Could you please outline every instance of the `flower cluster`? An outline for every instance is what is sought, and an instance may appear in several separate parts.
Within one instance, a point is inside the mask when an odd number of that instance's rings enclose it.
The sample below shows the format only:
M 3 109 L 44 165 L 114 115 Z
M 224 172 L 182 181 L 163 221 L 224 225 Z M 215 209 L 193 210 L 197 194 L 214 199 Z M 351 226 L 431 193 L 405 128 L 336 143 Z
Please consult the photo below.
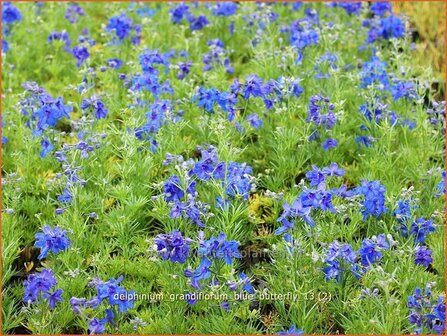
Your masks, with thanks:
M 295 200 L 292 205 L 285 203 L 283 205 L 283 212 L 277 220 L 283 225 L 277 229 L 274 234 L 279 235 L 293 228 L 297 218 L 302 218 L 306 223 L 312 227 L 316 224 L 310 215 L 311 209 L 319 209 L 323 211 L 328 211 L 335 212 L 332 202 L 333 195 L 341 196 L 340 189 L 327 190 L 326 185 L 326 178 L 333 176 L 343 176 L 345 171 L 335 163 L 331 163 L 331 165 L 320 170 L 317 166 L 312 166 L 312 169 L 306 173 L 306 177 L 309 181 L 311 186 L 318 189 L 311 189 L 305 188 Z
M 127 38 L 133 30 L 134 34 L 131 39 L 133 44 L 139 44 L 141 37 L 141 26 L 137 24 L 134 25 L 132 19 L 128 17 L 124 13 L 110 18 L 106 28 L 106 32 L 115 32 L 114 41 L 117 37 L 119 42 Z
M 201 286 L 200 280 L 205 280 L 211 277 L 211 273 L 210 269 L 213 261 L 222 260 L 228 265 L 232 265 L 232 258 L 242 258 L 238 250 L 239 244 L 236 240 L 228 241 L 227 242 L 225 233 L 221 233 L 216 237 L 212 236 L 209 240 L 204 240 L 204 232 L 200 231 L 199 234 L 199 242 L 198 255 L 201 259 L 200 264 L 196 270 L 186 269 L 184 273 L 186 277 L 191 278 L 190 282 L 192 287 L 199 290 Z
M 95 95 L 92 95 L 90 99 L 83 99 L 80 106 L 82 110 L 86 110 L 90 108 L 90 106 L 93 110 L 93 113 L 96 119 L 102 119 L 106 117 L 108 113 L 108 109 L 105 106 L 105 105 L 99 97 Z
M 79 20 L 79 16 L 85 16 L 85 13 L 82 7 L 81 7 L 76 3 L 71 3 L 67 8 L 67 9 L 64 16 L 70 23 L 77 23 Z
M 311 97 L 308 108 L 308 116 L 306 120 L 307 122 L 311 122 L 318 126 L 323 125 L 328 129 L 332 128 L 335 124 L 337 119 L 334 111 L 335 106 L 330 102 L 329 98 L 324 96 L 320 94 L 318 94 Z
M 348 266 L 352 274 L 357 278 L 367 271 L 372 264 L 381 260 L 383 256 L 381 251 L 384 250 L 390 249 L 391 245 L 391 239 L 386 237 L 383 233 L 378 236 L 373 236 L 371 239 L 367 238 L 362 241 L 362 244 L 358 251 L 355 251 L 350 244 L 340 244 L 337 240 L 331 243 L 328 248 L 325 261 L 326 266 L 323 270 L 327 280 L 336 279 L 339 283 L 342 279 L 343 272 Z
M 68 249 L 70 247 L 71 243 L 67 236 L 67 231 L 62 229 L 57 226 L 53 228 L 48 225 L 44 225 L 43 232 L 36 233 L 35 238 L 36 238 L 35 247 L 40 248 L 41 250 L 38 259 L 42 259 L 47 257 L 49 250 L 55 254 L 56 254 L 60 251 Z
M 230 63 L 227 53 L 224 47 L 224 43 L 219 39 L 216 39 L 208 41 L 209 52 L 204 54 L 203 59 L 204 67 L 204 71 L 208 71 L 212 70 L 216 66 L 222 66 L 225 68 L 226 72 L 230 74 L 234 73 L 234 70 Z
M 46 268 L 39 273 L 31 274 L 29 275 L 27 280 L 24 281 L 24 294 L 23 301 L 28 304 L 38 302 L 48 302 L 50 308 L 54 309 L 57 303 L 63 301 L 62 296 L 63 290 L 61 289 L 54 290 L 53 288 L 57 285 L 57 281 L 52 270 Z M 53 289 L 53 292 L 50 291 Z
M 363 180 L 360 186 L 354 189 L 354 195 L 361 195 L 365 198 L 361 202 L 361 210 L 364 220 L 371 216 L 378 218 L 383 214 L 387 212 L 387 208 L 385 206 L 385 194 L 386 190 L 384 186 L 378 181 L 371 181 Z
M 10 2 L 4 2 L 1 4 L 2 10 L 2 32 L 3 36 L 2 39 L 2 52 L 8 52 L 10 48 L 9 43 L 3 38 L 10 35 L 11 29 L 12 24 L 21 20 L 22 20 L 22 15 L 20 11 Z
M 173 262 L 184 263 L 189 255 L 190 245 L 193 241 L 191 239 L 182 237 L 181 231 L 175 230 L 168 234 L 160 234 L 156 236 L 155 240 L 156 250 L 164 260 L 169 260 Z
M 107 323 L 115 324 L 115 315 L 112 309 L 115 305 L 117 307 L 120 313 L 125 313 L 134 306 L 134 301 L 135 291 L 128 291 L 118 284 L 123 280 L 123 276 L 121 276 L 117 279 L 111 279 L 105 282 L 97 278 L 96 278 L 90 282 L 89 287 L 95 287 L 96 291 L 96 295 L 94 298 L 90 299 L 72 297 L 69 301 L 74 313 L 79 314 L 89 320 L 89 330 L 91 334 L 99 334 L 104 332 Z M 88 317 L 82 308 L 87 309 L 89 308 L 94 309 L 98 308 L 103 302 L 107 303 L 110 308 L 105 309 L 106 317 L 102 319 Z
M 409 309 L 410 313 L 407 320 L 415 327 L 414 332 L 420 335 L 425 327 L 428 333 L 445 334 L 445 316 L 446 314 L 445 299 L 442 295 L 436 300 L 432 294 L 430 286 L 427 286 L 424 294 L 420 288 L 415 288 L 413 295 L 409 296 L 407 305 Z

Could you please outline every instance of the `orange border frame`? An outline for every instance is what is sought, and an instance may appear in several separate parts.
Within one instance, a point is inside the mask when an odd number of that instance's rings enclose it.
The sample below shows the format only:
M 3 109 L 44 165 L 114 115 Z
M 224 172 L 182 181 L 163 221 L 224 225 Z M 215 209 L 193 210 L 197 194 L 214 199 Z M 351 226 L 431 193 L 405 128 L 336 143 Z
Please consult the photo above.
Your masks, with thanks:
M 405 0 L 390 0 L 390 2 L 403 2 L 435 2 L 433 3 L 443 2 L 446 4 L 445 9 L 445 14 L 446 18 L 444 23 L 447 29 L 447 0 L 421 0 L 417 1 Z M 0 232 L 2 233 L 2 219 L 3 213 L 2 190 L 2 186 L 0 183 Z M 199 2 L 228 2 L 232 1 L 237 2 L 254 2 L 258 0 L 244 0 L 240 1 L 232 0 L 195 0 Z M 110 1 L 106 0 L 78 0 L 75 2 L 133 2 L 128 0 L 114 0 Z M 139 2 L 193 2 L 190 0 L 171 0 L 167 1 L 161 0 L 136 0 Z M 444 36 L 445 50 L 444 61 L 447 65 L 447 30 Z M 0 332 L 1 334 L 3 309 L 2 306 L 2 290 L 0 292 L 0 310 L 2 311 L 2 315 L 0 315 Z M 261 2 L 298 2 L 291 0 L 261 0 Z M 0 287 L 2 288 L 2 272 L 3 254 L 0 263 Z M 444 247 L 445 253 L 444 259 L 447 260 L 447 235 L 445 235 Z M 34 0 L 9 0 L 13 3 L 32 2 L 37 2 Z M 447 268 L 445 269 L 444 280 L 446 285 L 445 298 L 447 298 Z M 447 197 L 445 197 L 445 220 L 444 225 L 446 225 L 447 219 Z M 2 156 L 3 156 L 2 147 L 0 145 L 0 168 L 3 167 Z M 327 0 L 305 0 L 301 2 L 332 2 Z M 69 0 L 61 0 L 57 1 L 45 0 L 41 2 L 74 2 Z M 0 19 L 0 40 L 2 39 L 2 22 Z M 138 334 L 102 334 L 105 335 L 126 335 L 132 336 Z M 0 73 L 2 73 L 2 57 L 0 53 Z M 0 252 L 2 252 L 2 234 L 0 235 Z M 367 334 L 348 334 L 355 336 L 371 336 Z M 375 336 L 392 336 L 393 334 L 375 334 Z M 0 91 L 2 91 L 2 79 L 0 75 Z M 186 336 L 198 336 L 203 334 L 187 334 Z M 358 2 L 355 0 L 343 0 L 343 2 Z M 447 79 L 444 84 L 445 86 L 445 92 L 447 92 Z M 258 336 L 255 334 L 244 334 L 247 336 Z M 412 335 L 410 334 L 395 334 L 401 336 Z M 445 154 L 447 159 L 447 146 L 445 146 Z M 0 178 L 2 178 L 2 169 L 0 169 Z M 0 127 L 0 137 L 2 134 L 2 127 Z M 447 131 L 445 136 L 446 144 L 447 142 Z M 84 334 L 69 334 L 72 335 L 86 335 Z M 363 2 L 369 2 L 364 0 L 357 0 Z M 0 104 L 0 117 L 2 112 Z M 446 162 L 444 168 L 447 172 Z M 333 336 L 330 334 L 323 334 L 327 336 Z M 0 0 L 0 4 L 6 1 Z M 374 0 L 371 2 L 379 2 L 378 0 Z M 237 336 L 229 334 L 225 336 Z M 447 112 L 446 114 L 446 125 L 447 123 Z M 161 334 L 150 334 L 153 335 L 163 335 Z M 320 335 L 318 334 L 307 334 L 310 335 Z M 447 68 L 446 70 L 446 79 L 447 77 Z M 184 334 L 175 334 L 179 336 Z M 2 98 L 0 95 L 0 103 Z M 447 335 L 447 331 L 446 329 L 445 335 Z M 0 12 L 0 18 L 2 14 Z M 336 336 L 340 335 L 332 335 Z

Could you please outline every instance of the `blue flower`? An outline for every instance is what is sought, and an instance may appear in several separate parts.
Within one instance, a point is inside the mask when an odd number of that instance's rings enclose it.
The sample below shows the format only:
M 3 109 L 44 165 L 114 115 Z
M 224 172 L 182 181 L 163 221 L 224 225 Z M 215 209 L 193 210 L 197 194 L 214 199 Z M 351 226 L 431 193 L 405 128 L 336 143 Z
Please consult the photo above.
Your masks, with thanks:
M 2 5 L 2 23 L 6 24 L 10 24 L 21 20 L 22 16 L 19 10 L 10 2 L 3 2 Z
M 369 216 L 373 216 L 379 218 L 383 213 L 387 212 L 387 208 L 385 206 L 385 186 L 381 185 L 379 181 L 370 181 L 362 180 L 361 185 L 354 190 L 355 194 L 364 196 L 364 199 L 360 202 L 362 206 L 361 210 L 363 216 L 363 220 L 366 220 Z
M 414 331 L 417 335 L 421 333 L 423 327 L 427 328 L 428 333 L 445 334 L 445 314 L 446 310 L 445 305 L 445 300 L 444 296 L 440 296 L 437 300 L 432 297 L 431 289 L 428 285 L 423 295 L 421 288 L 416 288 L 413 295 L 409 295 L 407 306 L 409 309 L 408 321 L 415 327 Z
M 438 183 L 436 187 L 438 191 L 436 194 L 437 197 L 441 196 L 446 194 L 446 173 L 447 172 L 443 171 L 441 177 L 442 175 L 442 178 L 440 182 Z
M 210 268 L 212 264 L 211 261 L 206 258 L 201 258 L 201 260 L 200 264 L 197 269 L 193 271 L 191 270 L 185 270 L 185 276 L 190 277 L 191 279 L 191 286 L 194 288 L 199 289 L 200 287 L 200 282 L 198 281 L 208 279 L 211 275 Z
M 373 137 L 369 136 L 357 136 L 355 140 L 359 145 L 363 145 L 363 146 L 367 147 L 367 148 L 372 146 L 372 142 L 374 139 Z
M 263 121 L 260 119 L 256 113 L 255 113 L 247 116 L 247 121 L 251 124 L 249 125 L 253 127 L 256 129 L 258 129 L 263 125 Z
M 54 145 L 47 139 L 42 139 L 41 142 L 42 150 L 40 154 L 41 157 L 44 158 L 48 155 L 48 153 L 52 152 L 54 148 Z
M 226 264 L 231 265 L 232 263 L 232 258 L 242 258 L 238 250 L 239 244 L 236 240 L 228 241 L 226 240 L 226 236 L 224 233 L 220 233 L 217 237 L 212 236 L 210 239 L 201 241 L 198 251 L 198 256 L 205 258 L 212 258 L 217 259 L 224 260 Z
M 80 45 L 73 47 L 72 52 L 73 56 L 77 59 L 77 66 L 79 67 L 88 59 L 90 55 L 88 50 L 85 46 L 81 45 Z
M 209 24 L 209 22 L 205 15 L 200 15 L 196 17 L 193 15 L 189 15 L 188 18 L 188 20 L 190 24 L 190 29 L 193 30 L 200 30 L 202 29 Z
M 36 233 L 35 237 L 36 239 L 34 246 L 41 249 L 38 259 L 40 260 L 47 257 L 49 250 L 56 254 L 60 251 L 68 249 L 70 247 L 71 243 L 67 236 L 67 231 L 57 227 L 52 228 L 48 225 L 44 225 L 43 232 Z
M 281 331 L 276 334 L 278 335 L 299 335 L 304 334 L 304 331 L 295 327 L 295 325 L 292 325 L 289 329 L 285 331 Z
M 76 3 L 71 3 L 67 8 L 66 12 L 64 16 L 70 23 L 75 23 L 79 21 L 79 16 L 84 16 L 85 14 L 84 10 Z
M 433 260 L 432 255 L 432 251 L 426 247 L 424 246 L 420 246 L 416 248 L 414 256 L 415 264 L 418 265 L 422 265 L 426 267 L 430 265 Z
M 357 15 L 359 14 L 362 6 L 362 2 L 333 2 L 329 3 L 330 6 L 337 7 L 337 6 L 342 8 L 350 15 L 354 14 Z
M 389 85 L 389 80 L 387 71 L 388 63 L 381 61 L 379 57 L 374 54 L 373 55 L 370 60 L 364 63 L 360 72 L 361 87 L 365 88 L 372 84 L 381 84 L 386 89 Z
M 50 291 L 57 283 L 57 281 L 52 270 L 47 268 L 38 273 L 30 274 L 24 282 L 24 294 L 23 301 L 28 304 L 30 303 L 39 302 L 41 298 L 44 301 L 48 301 L 50 308 L 53 310 L 57 302 L 63 301 L 60 295 L 64 292 L 60 289 L 58 289 L 52 293 Z
M 220 3 L 216 3 L 215 7 L 212 10 L 213 15 L 220 16 L 230 16 L 235 14 L 238 6 L 238 4 L 233 2 L 222 2 Z
M 92 107 L 94 114 L 95 118 L 98 119 L 102 119 L 106 117 L 108 113 L 108 109 L 106 108 L 104 103 L 100 100 L 98 96 L 94 95 L 89 99 L 83 99 L 80 106 L 82 110 L 85 110 L 91 107 Z
M 327 138 L 322 144 L 322 148 L 326 151 L 327 151 L 331 148 L 333 148 L 337 147 L 338 143 L 338 141 L 334 139 L 330 138 Z
M 427 220 L 423 218 L 419 218 L 414 221 L 413 222 L 411 226 L 411 231 L 410 233 L 414 235 L 414 239 L 416 243 L 425 243 L 426 239 L 426 236 L 431 232 L 435 232 L 436 230 L 432 220 Z
M 121 40 L 125 39 L 130 33 L 132 29 L 133 21 L 128 17 L 124 14 L 120 14 L 122 15 L 111 17 L 109 20 L 108 24 L 106 28 L 106 31 L 114 31 L 117 37 Z
M 276 222 L 281 222 L 282 226 L 275 230 L 275 234 L 279 235 L 286 232 L 294 227 L 294 222 L 297 217 L 302 218 L 306 223 L 312 227 L 316 224 L 310 216 L 311 207 L 307 206 L 304 206 L 300 197 L 298 197 L 291 206 L 285 202 L 283 205 L 283 212 Z
M 386 1 L 379 1 L 377 2 L 373 2 L 370 7 L 370 11 L 374 13 L 374 15 L 380 16 L 384 17 L 383 16 L 389 12 L 390 13 L 392 13 L 392 5 L 390 2 Z
M 179 24 L 183 19 L 184 18 L 188 16 L 189 12 L 189 6 L 183 3 L 180 4 L 171 8 L 169 12 L 171 16 L 171 19 L 174 24 Z
M 363 266 L 368 266 L 373 263 L 381 259 L 382 257 L 382 253 L 376 248 L 378 247 L 376 243 L 369 239 L 364 239 L 362 243 L 362 247 L 359 251 L 359 253 Z
M 317 166 L 313 165 L 312 166 L 312 170 L 308 171 L 305 176 L 309 181 L 311 186 L 315 187 L 320 186 L 325 184 L 325 179 L 326 175 L 324 174 L 322 170 L 320 170 Z
M 311 97 L 309 102 L 307 122 L 312 122 L 317 125 L 324 125 L 327 129 L 331 128 L 335 125 L 336 121 L 336 117 L 334 111 L 334 105 L 330 103 L 329 98 L 321 95 L 322 94 L 318 94 Z
M 417 94 L 415 90 L 414 84 L 410 81 L 398 81 L 396 82 L 395 82 L 391 89 L 391 93 L 394 101 L 396 101 L 402 98 L 407 98 L 405 99 L 412 100 L 417 99 Z
M 188 238 L 183 238 L 180 231 L 175 230 L 168 234 L 160 234 L 156 236 L 155 241 L 156 246 L 157 250 L 164 260 L 170 260 L 173 262 L 184 263 L 189 255 L 189 246 L 192 242 L 192 240 Z
M 57 289 L 57 290 L 51 293 L 49 292 L 44 294 L 44 298 L 47 298 L 48 300 L 49 305 L 50 309 L 54 309 L 57 303 L 58 302 L 62 302 L 63 300 L 61 296 L 63 292 L 63 290 L 61 289 Z
M 123 65 L 123 61 L 117 58 L 112 58 L 107 60 L 107 63 L 110 68 L 118 69 Z

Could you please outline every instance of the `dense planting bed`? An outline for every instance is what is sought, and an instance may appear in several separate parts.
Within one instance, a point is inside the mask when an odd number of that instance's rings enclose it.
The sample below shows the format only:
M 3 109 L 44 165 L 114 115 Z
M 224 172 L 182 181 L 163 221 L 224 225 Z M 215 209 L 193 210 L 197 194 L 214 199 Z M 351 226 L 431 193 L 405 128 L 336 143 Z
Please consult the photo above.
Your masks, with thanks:
M 412 36 L 403 17 L 393 14 L 391 3 L 29 3 L 2 3 L 3 42 L 2 70 L 2 299 L 3 333 L 63 333 L 300 334 L 370 333 L 374 334 L 443 333 L 445 329 L 445 156 L 445 119 L 444 84 L 432 74 L 430 63 L 423 67 L 414 65 Z

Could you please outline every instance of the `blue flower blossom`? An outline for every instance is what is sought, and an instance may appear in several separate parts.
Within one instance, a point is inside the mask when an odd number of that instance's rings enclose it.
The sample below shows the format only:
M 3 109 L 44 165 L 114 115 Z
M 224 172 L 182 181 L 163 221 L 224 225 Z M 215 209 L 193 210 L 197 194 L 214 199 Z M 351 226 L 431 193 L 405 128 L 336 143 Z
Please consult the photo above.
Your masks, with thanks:
M 67 231 L 62 229 L 57 226 L 53 228 L 48 225 L 44 225 L 43 232 L 36 233 L 35 237 L 36 239 L 34 246 L 41 249 L 38 259 L 42 259 L 47 257 L 49 250 L 55 254 L 56 254 L 60 251 L 68 249 L 70 247 L 71 243 L 67 236 Z
M 184 263 L 189 255 L 189 246 L 192 242 L 192 240 L 188 238 L 184 238 L 179 230 L 175 230 L 168 234 L 160 234 L 156 236 L 155 241 L 156 246 L 159 253 L 164 260 L 170 260 L 173 262 Z

